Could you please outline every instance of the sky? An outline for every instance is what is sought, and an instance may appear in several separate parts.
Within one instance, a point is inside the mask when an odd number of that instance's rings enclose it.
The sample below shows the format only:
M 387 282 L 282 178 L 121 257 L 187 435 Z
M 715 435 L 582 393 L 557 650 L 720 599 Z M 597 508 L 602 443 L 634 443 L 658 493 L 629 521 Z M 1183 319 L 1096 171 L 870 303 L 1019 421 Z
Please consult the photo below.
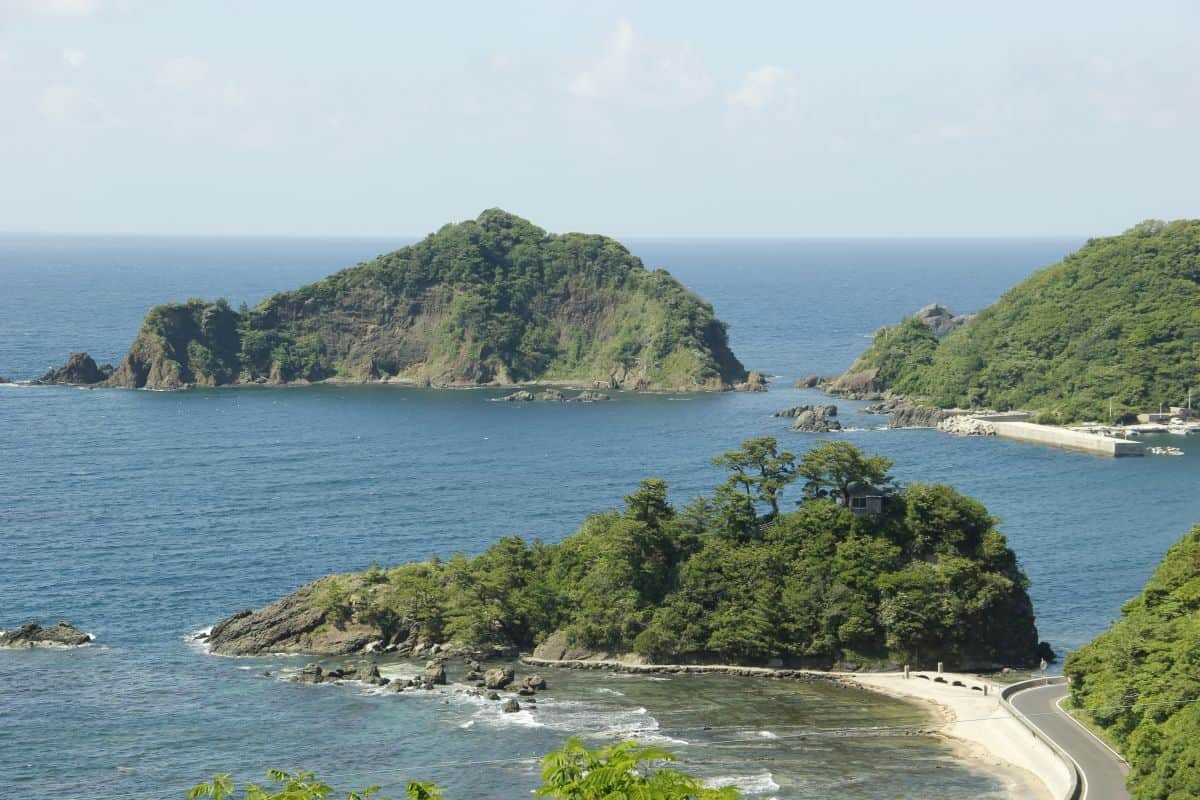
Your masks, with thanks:
M 1117 233 L 1146 218 L 1200 218 L 1200 2 L 868 2 L 526 1 L 436 3 L 395 0 L 0 0 L 0 231 L 221 235 L 415 236 L 500 206 L 551 231 L 577 230 L 627 236 L 1085 236 Z

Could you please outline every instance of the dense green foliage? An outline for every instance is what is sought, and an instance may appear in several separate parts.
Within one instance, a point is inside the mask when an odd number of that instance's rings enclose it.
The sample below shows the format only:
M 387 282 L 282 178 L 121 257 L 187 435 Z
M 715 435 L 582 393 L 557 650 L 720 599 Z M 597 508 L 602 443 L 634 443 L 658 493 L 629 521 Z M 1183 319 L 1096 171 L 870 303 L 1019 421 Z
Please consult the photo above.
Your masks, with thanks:
M 939 344 L 927 327 L 912 319 L 877 333 L 871 346 L 848 372 L 867 376 L 875 369 L 874 388 L 925 398 L 940 406 L 1023 408 L 1042 412 L 1044 421 L 1066 422 L 1085 418 L 1107 420 L 1111 399 L 1115 418 L 1184 402 L 1200 373 L 1200 221 L 1146 222 L 1119 236 L 1095 239 L 1057 264 L 1036 272 L 978 315 L 974 321 L 950 333 Z
M 683 772 L 660 766 L 664 762 L 674 761 L 674 756 L 661 749 L 641 746 L 633 740 L 593 750 L 587 749 L 578 738 L 570 738 L 560 750 L 550 752 L 542 759 L 541 786 L 534 792 L 535 796 L 566 800 L 736 800 L 740 795 L 734 787 L 707 788 L 697 779 Z M 188 800 L 207 798 L 214 800 L 327 800 L 335 795 L 332 787 L 318 781 L 312 773 L 291 774 L 273 769 L 267 774 L 277 786 L 275 790 L 248 783 L 239 799 L 235 785 L 228 774 L 217 775 L 213 781 L 193 787 L 187 794 Z M 442 800 L 443 792 L 434 784 L 411 781 L 406 785 L 405 800 Z M 388 800 L 377 794 L 379 787 L 372 787 L 359 792 L 348 792 L 346 800 Z
M 650 271 L 620 243 L 602 236 L 571 233 L 554 236 L 514 215 L 492 208 L 472 221 L 446 226 L 421 241 L 293 291 L 273 295 L 253 309 L 234 312 L 224 303 L 191 302 L 152 308 L 131 351 L 129 368 L 119 371 L 120 382 L 137 386 L 162 375 L 170 383 L 284 382 L 333 378 L 364 380 L 398 377 L 437 384 L 509 383 L 534 380 L 597 381 L 629 388 L 717 389 L 745 379 L 746 372 L 727 346 L 725 326 L 707 305 L 663 270 Z
M 591 515 L 577 532 L 554 545 L 507 537 L 476 558 L 462 556 L 323 579 L 317 601 L 335 623 L 350 619 L 378 626 L 385 641 L 415 636 L 426 641 L 532 646 L 554 634 L 571 646 L 612 653 L 637 652 L 656 661 L 709 660 L 825 666 L 837 663 L 992 665 L 1037 663 L 1038 645 L 1026 581 L 995 522 L 982 505 L 944 485 L 893 485 L 886 458 L 865 456 L 846 442 L 823 442 L 798 461 L 766 437 L 714 459 L 731 473 L 712 498 L 702 497 L 680 510 L 669 504 L 665 482 L 648 478 L 628 498 L 625 510 Z M 882 514 L 854 514 L 841 500 L 847 483 L 872 482 L 886 495 Z M 808 480 L 796 511 L 779 511 L 782 490 L 801 476 Z
M 1200 665 L 1200 525 L 1170 549 L 1140 595 L 1122 607 L 1122 618 L 1107 631 L 1068 658 L 1064 669 L 1071 680 L 1072 702 L 1120 748 L 1130 764 L 1129 788 L 1136 800 L 1179 800 L 1200 797 Z

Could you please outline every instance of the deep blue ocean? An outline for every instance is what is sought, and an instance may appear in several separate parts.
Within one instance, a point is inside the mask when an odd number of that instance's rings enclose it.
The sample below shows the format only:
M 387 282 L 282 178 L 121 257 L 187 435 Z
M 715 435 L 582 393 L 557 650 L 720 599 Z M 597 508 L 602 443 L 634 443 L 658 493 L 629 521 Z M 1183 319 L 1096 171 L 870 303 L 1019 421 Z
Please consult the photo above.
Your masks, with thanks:
M 689 769 L 742 786 L 751 798 L 1005 797 L 1005 778 L 962 762 L 936 737 L 867 735 L 863 728 L 929 720 L 913 706 L 838 688 L 716 678 L 664 679 L 549 673 L 552 688 L 536 711 L 510 715 L 454 692 L 378 696 L 358 686 L 298 686 L 278 678 L 304 660 L 208 657 L 184 638 L 238 609 L 259 606 L 320 575 L 462 551 L 475 554 L 506 533 L 556 540 L 572 532 L 589 512 L 613 508 L 646 475 L 666 478 L 679 505 L 720 482 L 710 457 L 754 436 L 775 435 L 796 452 L 813 444 L 770 412 L 823 396 L 790 388 L 795 377 L 842 371 L 879 327 L 936 300 L 959 312 L 980 309 L 1030 272 L 1059 259 L 1082 242 L 1043 240 L 631 241 L 648 266 L 666 268 L 716 307 L 744 364 L 777 377 L 769 393 L 699 396 L 623 395 L 609 404 L 495 404 L 490 390 L 435 391 L 376 386 L 208 390 L 171 393 L 0 386 L 0 627 L 68 619 L 98 637 L 94 645 L 75 651 L 0 651 L 0 794 L 73 800 L 173 798 L 217 770 L 258 779 L 267 767 L 312 769 L 343 787 L 380 782 L 394 795 L 408 776 L 439 781 L 457 798 L 524 798 L 537 781 L 534 757 L 579 732 L 595 744 L 633 736 L 677 750 Z M 1030 575 L 1041 635 L 1063 654 L 1106 628 L 1166 551 L 1200 516 L 1200 443 L 1165 436 L 1188 451 L 1184 458 L 1110 459 L 1004 441 L 961 439 L 930 431 L 877 429 L 886 420 L 853 412 L 863 404 L 840 402 L 847 440 L 894 459 L 900 480 L 948 481 L 987 504 Z M 406 241 L 144 238 L 0 236 L 0 375 L 29 380 L 78 349 L 116 363 L 152 304 L 198 296 L 250 303 L 390 250 Z

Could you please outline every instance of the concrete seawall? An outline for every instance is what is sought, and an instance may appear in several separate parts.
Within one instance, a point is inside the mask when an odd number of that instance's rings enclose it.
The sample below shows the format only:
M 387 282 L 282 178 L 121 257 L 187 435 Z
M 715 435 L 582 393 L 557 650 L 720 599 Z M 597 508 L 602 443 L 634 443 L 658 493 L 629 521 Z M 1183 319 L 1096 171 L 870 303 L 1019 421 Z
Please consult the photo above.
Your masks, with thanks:
M 1069 429 L 1025 422 L 1009 421 L 989 421 L 995 429 L 996 435 L 1008 439 L 1054 446 L 1098 454 L 1119 457 L 1144 455 L 1144 444 L 1136 441 L 1120 439 Z

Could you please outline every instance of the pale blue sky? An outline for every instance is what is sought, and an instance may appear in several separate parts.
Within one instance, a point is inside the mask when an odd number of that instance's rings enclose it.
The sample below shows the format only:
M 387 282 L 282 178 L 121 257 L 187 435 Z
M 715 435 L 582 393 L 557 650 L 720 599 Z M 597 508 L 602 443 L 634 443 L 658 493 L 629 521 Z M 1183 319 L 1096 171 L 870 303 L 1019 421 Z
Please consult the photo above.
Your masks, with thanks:
M 646 236 L 1097 235 L 1117 232 L 1147 217 L 1200 217 L 1200 4 L 1193 2 L 606 2 L 361 2 L 109 0 L 0 0 L 0 230 L 206 234 L 409 235 L 500 205 L 549 229 Z

